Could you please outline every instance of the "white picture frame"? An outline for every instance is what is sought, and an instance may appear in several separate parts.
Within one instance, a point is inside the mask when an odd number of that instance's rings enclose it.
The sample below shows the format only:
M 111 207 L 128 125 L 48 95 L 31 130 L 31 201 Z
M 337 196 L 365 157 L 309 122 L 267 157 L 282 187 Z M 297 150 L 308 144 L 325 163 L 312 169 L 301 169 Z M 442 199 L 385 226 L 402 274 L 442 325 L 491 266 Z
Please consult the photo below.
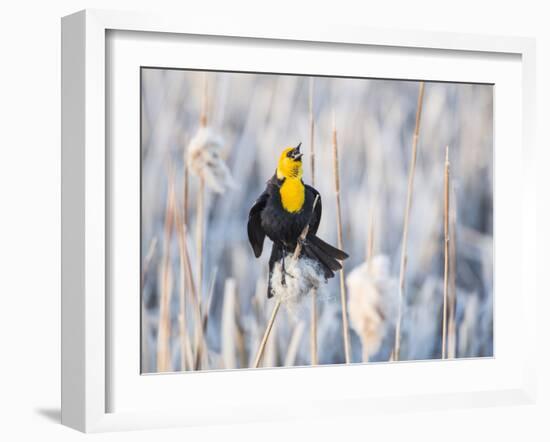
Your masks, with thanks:
M 535 47 L 532 39 L 407 31 L 393 31 L 314 25 L 299 27 L 254 22 L 236 25 L 182 17 L 173 18 L 122 12 L 87 10 L 63 18 L 62 27 L 62 423 L 85 432 L 255 421 L 340 414 L 361 416 L 375 409 L 393 411 L 421 408 L 447 408 L 533 402 L 534 398 L 534 320 L 536 309 L 534 266 L 528 265 L 528 254 L 535 246 L 534 209 L 535 183 L 531 171 L 534 145 Z M 506 267 L 506 253 L 514 253 L 519 274 L 506 276 L 514 279 L 509 286 L 519 288 L 522 332 L 524 351 L 518 353 L 516 363 L 498 368 L 509 371 L 504 381 L 483 388 L 482 379 L 468 391 L 468 378 L 453 392 L 441 390 L 433 366 L 425 370 L 413 364 L 385 364 L 368 369 L 391 376 L 411 375 L 428 380 L 432 377 L 433 388 L 423 394 L 418 391 L 399 389 L 395 392 L 371 394 L 360 389 L 352 394 L 353 385 L 311 397 L 302 403 L 292 400 L 284 407 L 277 399 L 270 405 L 246 396 L 228 403 L 226 398 L 220 398 L 219 405 L 199 404 L 192 410 L 172 405 L 165 408 L 113 409 L 109 397 L 113 386 L 109 374 L 114 360 L 108 330 L 112 323 L 110 304 L 107 297 L 109 232 L 105 223 L 114 199 L 109 194 L 107 166 L 108 159 L 106 122 L 110 115 L 106 74 L 110 55 L 107 34 L 111 32 L 152 32 L 166 36 L 212 36 L 245 40 L 284 42 L 287 46 L 305 42 L 312 46 L 338 43 L 338 47 L 373 47 L 381 51 L 399 48 L 403 51 L 424 49 L 437 58 L 439 54 L 467 54 L 481 60 L 493 53 L 519 60 L 521 91 L 513 91 L 519 99 L 521 120 L 516 129 L 519 145 L 508 160 L 520 159 L 522 163 L 521 189 L 510 204 L 515 204 L 520 234 L 509 251 L 495 248 L 495 260 Z M 277 370 L 278 381 L 303 385 L 309 380 L 324 381 L 345 368 L 351 377 L 359 375 L 364 366 L 324 367 L 305 373 L 303 369 Z M 216 375 L 215 382 L 222 386 L 231 375 L 231 382 L 253 390 L 275 374 L 273 370 L 243 371 Z M 134 374 L 149 384 L 142 387 L 147 401 L 152 390 L 162 397 L 179 382 L 176 376 L 141 376 L 137 370 Z M 495 361 L 488 361 L 485 367 L 475 362 L 445 366 L 455 377 L 470 376 L 478 371 L 491 376 L 500 359 L 497 351 Z M 418 76 L 410 73 L 401 78 L 418 78 L 423 75 L 420 66 Z M 209 373 L 194 379 L 193 383 L 202 383 Z M 497 129 L 495 149 L 499 147 L 499 133 Z M 463 80 L 474 80 L 463 72 Z M 494 119 L 507 118 L 497 113 Z

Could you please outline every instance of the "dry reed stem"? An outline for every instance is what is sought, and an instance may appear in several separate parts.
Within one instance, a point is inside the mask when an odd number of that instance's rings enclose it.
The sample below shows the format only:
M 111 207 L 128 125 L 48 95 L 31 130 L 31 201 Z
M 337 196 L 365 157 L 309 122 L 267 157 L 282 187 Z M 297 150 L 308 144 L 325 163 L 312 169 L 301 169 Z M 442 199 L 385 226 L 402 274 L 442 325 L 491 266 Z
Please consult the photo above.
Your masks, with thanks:
M 198 297 L 200 303 L 202 299 L 203 269 L 203 257 L 204 235 L 204 210 L 205 188 L 205 181 L 202 175 L 199 178 L 199 188 L 197 198 L 197 251 L 198 269 L 197 282 L 199 298 Z M 203 73 L 203 92 L 200 119 L 200 127 L 206 127 L 208 123 L 208 82 L 207 73 Z
M 218 270 L 217 266 L 213 271 L 210 283 L 205 311 L 203 313 L 202 324 L 204 333 L 206 333 L 207 326 L 208 324 L 209 314 L 211 307 L 214 292 L 214 288 Z
M 315 123 L 313 113 L 313 101 L 314 83 L 314 79 L 310 77 L 309 90 L 309 125 L 310 147 L 310 158 L 311 180 L 311 185 L 315 187 L 315 154 L 314 135 Z
M 185 245 L 183 253 L 184 261 L 184 273 L 186 284 L 192 302 L 194 315 L 195 337 L 194 345 L 195 353 L 199 352 L 199 346 L 207 346 L 203 335 L 201 326 L 202 320 L 201 308 L 191 267 L 187 244 L 187 230 L 184 223 L 182 226 L 181 234 L 183 238 L 183 244 Z M 195 365 L 194 369 L 197 370 L 199 367 Z
M 184 161 L 183 182 L 183 213 L 180 215 L 177 204 L 175 207 L 175 219 L 177 230 L 180 261 L 180 313 L 178 318 L 180 333 L 180 342 L 181 364 L 182 370 L 193 369 L 193 363 L 194 359 L 192 346 L 190 342 L 187 326 L 187 303 L 186 288 L 193 282 L 189 280 L 186 269 L 187 237 L 186 233 L 188 224 L 189 202 L 188 193 L 189 195 L 189 171 L 186 160 Z
M 183 224 L 188 227 L 189 223 L 188 221 L 189 219 L 189 170 L 186 159 L 184 160 L 184 164 L 183 187 Z
M 449 160 L 449 149 L 447 145 L 446 152 L 444 174 L 444 289 L 443 294 L 442 329 L 442 359 L 447 359 L 447 312 L 449 280 L 449 167 L 450 169 Z
M 210 309 L 213 297 L 215 282 L 217 274 L 217 268 L 215 268 L 212 277 L 210 284 L 209 289 L 206 306 L 203 313 L 201 320 L 201 334 L 205 340 L 207 329 Z M 204 352 L 206 345 L 199 345 L 195 357 L 195 367 L 202 366 L 205 370 L 208 362 L 205 358 L 206 354 Z
M 206 127 L 208 123 L 208 115 L 207 117 L 208 109 L 208 84 L 207 73 L 203 73 L 203 84 L 202 99 L 200 119 L 200 127 Z
M 374 253 L 374 246 L 375 224 L 375 211 L 374 206 L 371 210 L 369 226 L 367 245 L 366 262 L 370 262 L 370 259 L 373 257 Z
M 317 315 L 318 317 L 317 308 L 317 289 L 313 288 L 311 291 L 311 316 L 310 321 L 311 325 L 310 336 L 310 345 L 311 361 L 311 365 L 318 365 L 317 339 Z
M 456 356 L 456 347 L 457 343 L 456 334 L 456 304 L 457 300 L 456 293 L 456 200 L 451 182 L 450 181 L 449 186 L 450 197 L 449 198 L 449 315 L 448 338 L 448 344 L 447 357 L 453 360 Z
M 204 210 L 205 188 L 205 181 L 202 175 L 199 178 L 199 188 L 197 194 L 197 227 L 196 232 L 197 268 L 197 294 L 198 312 L 196 330 L 202 329 L 202 317 L 200 314 L 203 290 L 203 256 L 204 234 Z M 207 73 L 203 73 L 203 89 L 201 111 L 199 121 L 200 127 L 206 127 L 208 123 L 208 84 Z M 200 368 L 201 350 L 204 340 L 202 331 L 196 334 L 195 339 L 195 369 Z M 187 193 L 184 198 L 189 198 Z
M 180 288 L 179 292 L 180 304 L 180 311 L 178 317 L 178 321 L 180 333 L 180 347 L 181 371 L 186 370 L 193 359 L 187 328 L 187 315 L 186 311 L 187 307 L 186 292 L 185 252 L 186 248 L 186 237 L 184 233 L 187 208 L 184 197 L 183 214 L 181 214 L 176 203 L 174 201 L 174 219 L 176 226 L 179 254 L 180 280 Z M 184 175 L 184 186 L 186 185 L 186 180 Z M 184 187 L 184 194 L 186 190 Z
M 187 326 L 185 317 L 180 313 L 178 316 L 178 321 L 180 333 L 180 349 L 181 367 L 181 371 L 185 371 L 192 366 L 188 365 L 187 361 L 193 361 L 193 356 L 191 344 L 189 340 L 188 335 L 186 329 Z
M 173 201 L 174 199 L 173 170 L 169 171 L 167 196 L 165 213 L 164 236 L 164 248 L 162 264 L 162 278 L 159 320 L 157 339 L 157 371 L 162 372 L 171 370 L 170 357 L 170 317 L 171 279 L 170 251 L 171 237 L 173 226 Z
M 273 327 L 274 322 L 281 305 L 280 299 L 277 299 L 276 303 L 274 307 L 270 318 L 263 336 L 258 349 L 254 363 L 253 368 L 258 368 L 264 353 L 266 344 L 268 340 L 270 334 Z M 309 229 L 309 222 L 303 229 L 296 247 L 292 259 L 298 260 L 302 249 L 302 244 L 306 237 L 308 233 Z M 319 199 L 319 195 L 316 195 L 312 208 L 312 215 L 314 212 Z
M 343 244 L 342 221 L 341 212 L 340 189 L 339 164 L 338 152 L 337 133 L 334 114 L 333 116 L 332 144 L 333 150 L 333 162 L 334 180 L 337 211 L 337 222 L 338 244 L 339 249 L 343 250 Z M 340 274 L 340 290 L 342 314 L 342 329 L 345 357 L 345 362 L 349 364 L 351 360 L 349 338 L 349 329 L 347 313 L 347 300 L 345 282 L 344 268 L 342 267 Z
M 281 305 L 281 301 L 278 299 L 273 309 L 265 331 L 260 344 L 254 363 L 253 368 L 258 368 L 264 353 L 265 347 L 270 334 L 274 323 Z
M 193 303 L 194 311 L 195 339 L 194 345 L 195 355 L 201 352 L 200 347 L 206 345 L 204 335 L 203 337 L 201 322 L 202 324 L 201 304 L 200 300 L 193 277 L 187 248 L 185 251 L 185 256 L 186 278 L 189 282 L 191 297 Z M 201 367 L 196 363 L 201 361 L 195 357 L 195 362 L 194 369 L 197 370 Z
M 408 228 L 414 181 L 417 153 L 417 149 L 419 134 L 419 130 L 423 103 L 424 87 L 424 82 L 420 82 L 418 95 L 415 127 L 413 136 L 411 160 L 408 179 L 406 207 L 405 208 L 402 243 L 401 259 L 400 264 L 399 289 L 398 316 L 396 326 L 393 354 L 393 360 L 400 360 L 400 341 L 402 314 L 405 291 L 405 278 L 407 262 L 407 250 Z
M 202 302 L 202 292 L 203 270 L 203 257 L 204 235 L 204 210 L 205 188 L 205 181 L 202 175 L 199 179 L 199 189 L 197 195 L 197 224 L 196 237 L 197 259 L 198 263 L 197 268 L 198 271 L 197 276 L 197 289 L 199 302 Z
M 301 233 L 294 252 L 293 257 L 294 260 L 298 260 L 299 257 L 302 249 L 302 245 L 309 231 L 309 221 L 308 223 L 304 228 Z M 317 204 L 319 200 L 319 195 L 316 195 L 316 196 L 313 203 L 312 210 L 312 215 L 314 212 Z
M 310 330 L 310 343 L 311 365 L 318 365 L 317 334 L 317 289 L 313 288 L 311 291 L 311 307 Z M 309 118 L 310 152 L 311 181 L 311 185 L 315 187 L 315 155 L 314 132 L 315 124 L 313 114 L 313 103 L 314 79 L 310 77 L 309 88 Z

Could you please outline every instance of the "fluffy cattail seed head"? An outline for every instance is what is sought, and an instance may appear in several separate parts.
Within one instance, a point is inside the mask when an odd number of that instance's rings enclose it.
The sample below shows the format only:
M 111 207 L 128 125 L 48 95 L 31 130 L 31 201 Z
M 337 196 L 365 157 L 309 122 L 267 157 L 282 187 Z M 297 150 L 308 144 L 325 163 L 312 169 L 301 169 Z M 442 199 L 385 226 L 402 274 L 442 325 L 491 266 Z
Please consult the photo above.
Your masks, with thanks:
M 317 289 L 320 285 L 326 281 L 318 263 L 308 258 L 301 257 L 296 260 L 292 255 L 288 255 L 285 259 L 285 283 L 283 284 L 283 276 L 281 262 L 275 263 L 271 278 L 271 289 L 273 296 L 283 304 L 292 315 L 297 315 L 304 299 L 310 293 L 312 289 Z
M 349 316 L 352 327 L 361 339 L 363 350 L 363 358 L 365 362 L 379 350 L 381 343 L 392 324 L 397 300 L 397 282 L 390 277 L 390 267 L 389 258 L 384 255 L 376 255 L 350 272 L 346 280 L 348 288 L 348 302 Z
M 192 173 L 204 179 L 206 185 L 215 192 L 222 193 L 229 188 L 234 187 L 234 182 L 230 172 L 222 156 L 223 144 L 222 138 L 218 135 L 208 126 L 204 127 L 202 125 L 190 142 L 187 151 L 187 163 Z

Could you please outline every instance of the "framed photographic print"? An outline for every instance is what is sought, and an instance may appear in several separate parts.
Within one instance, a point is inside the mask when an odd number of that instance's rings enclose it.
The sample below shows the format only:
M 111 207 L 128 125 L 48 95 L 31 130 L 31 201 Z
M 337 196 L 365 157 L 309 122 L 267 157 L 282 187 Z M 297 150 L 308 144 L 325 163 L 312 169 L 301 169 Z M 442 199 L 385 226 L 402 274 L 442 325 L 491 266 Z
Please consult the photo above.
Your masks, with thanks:
M 534 243 L 532 182 L 527 175 L 534 107 L 534 45 L 529 39 L 339 28 L 305 29 L 225 25 L 105 11 L 85 11 L 63 18 L 62 351 L 62 422 L 83 432 L 240 422 L 340 414 L 363 415 L 374 409 L 398 410 L 522 403 L 532 401 L 534 324 L 528 319 L 535 308 L 535 293 L 525 255 Z

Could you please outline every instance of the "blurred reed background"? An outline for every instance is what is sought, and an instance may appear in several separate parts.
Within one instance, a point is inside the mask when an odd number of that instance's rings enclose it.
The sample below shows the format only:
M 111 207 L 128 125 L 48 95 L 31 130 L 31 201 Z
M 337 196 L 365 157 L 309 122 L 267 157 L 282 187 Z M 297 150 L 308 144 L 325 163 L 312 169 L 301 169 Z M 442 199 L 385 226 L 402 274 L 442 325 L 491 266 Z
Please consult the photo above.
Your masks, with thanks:
M 335 125 L 338 136 L 343 247 L 350 255 L 345 267 L 351 362 L 493 356 L 493 86 L 425 82 L 409 218 L 399 355 L 393 354 L 399 305 L 399 283 L 405 211 L 419 92 L 419 82 L 190 71 L 178 70 L 142 69 L 142 206 L 141 210 L 142 296 L 142 372 L 151 372 L 252 367 L 275 301 L 266 299 L 267 265 L 271 244 L 267 239 L 261 259 L 255 259 L 245 231 L 250 208 L 274 172 L 281 149 L 303 142 L 305 183 L 311 183 L 310 152 L 311 143 L 310 120 L 314 121 L 315 185 L 322 195 L 323 215 L 318 235 L 332 244 L 337 244 L 336 202 L 333 173 L 332 130 Z M 260 365 L 265 367 L 309 365 L 315 357 L 318 364 L 345 363 L 339 275 L 317 291 L 316 300 L 316 348 L 311 347 L 311 302 L 277 313 Z M 205 177 L 201 167 L 184 167 L 194 146 L 212 148 L 207 160 L 219 162 L 218 175 Z M 447 313 L 443 322 L 444 294 Z

